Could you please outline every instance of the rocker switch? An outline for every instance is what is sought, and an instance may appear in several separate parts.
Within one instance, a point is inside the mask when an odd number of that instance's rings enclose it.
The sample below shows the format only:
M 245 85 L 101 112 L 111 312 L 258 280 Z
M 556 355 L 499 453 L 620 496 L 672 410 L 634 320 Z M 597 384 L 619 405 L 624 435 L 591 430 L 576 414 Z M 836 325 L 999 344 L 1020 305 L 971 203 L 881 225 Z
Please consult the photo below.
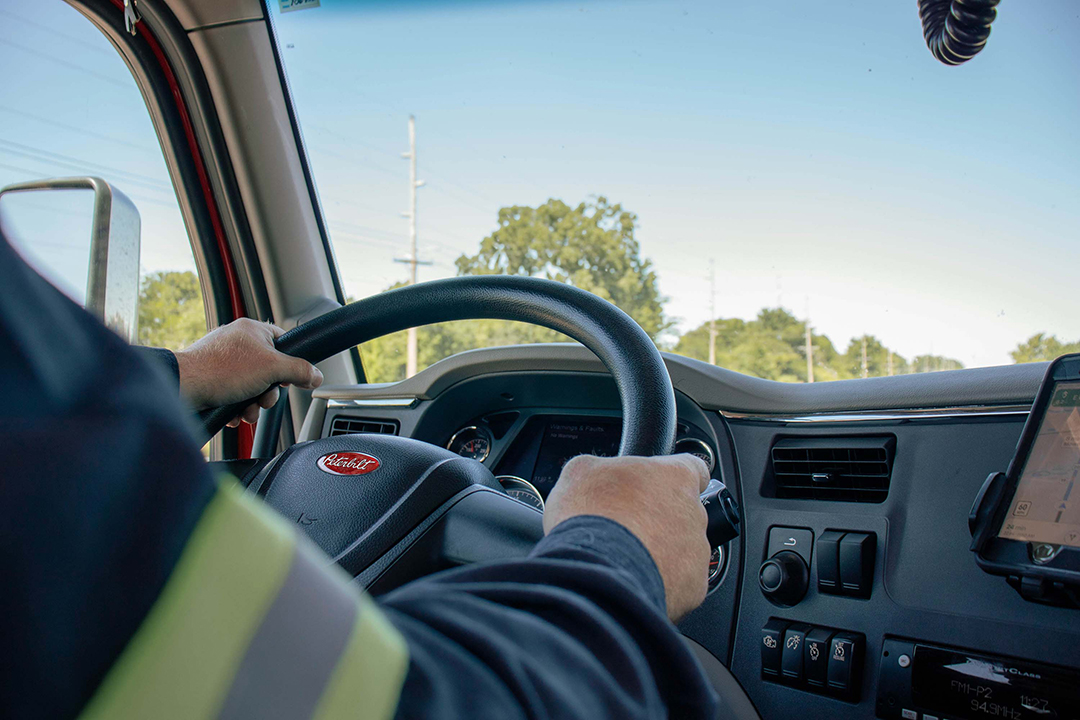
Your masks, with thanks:
M 845 535 L 844 531 L 826 530 L 819 538 L 817 542 L 817 556 L 818 588 L 820 592 L 837 594 L 841 592 L 839 561 L 840 541 Z
M 876 549 L 876 535 L 872 533 L 849 532 L 839 541 L 839 565 L 841 592 L 845 595 L 863 598 L 870 598 L 873 581 Z

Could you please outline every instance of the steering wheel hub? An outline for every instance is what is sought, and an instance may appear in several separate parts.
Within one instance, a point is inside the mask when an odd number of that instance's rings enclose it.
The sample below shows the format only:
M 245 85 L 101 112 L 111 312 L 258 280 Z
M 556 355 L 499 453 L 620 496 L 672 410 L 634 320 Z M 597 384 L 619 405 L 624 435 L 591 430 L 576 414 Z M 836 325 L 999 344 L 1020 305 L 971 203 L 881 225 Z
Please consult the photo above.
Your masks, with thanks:
M 345 435 L 294 445 L 265 468 L 250 487 L 289 520 L 293 521 L 336 561 L 356 575 L 461 491 L 478 485 L 500 492 L 502 488 L 484 465 L 422 441 L 383 435 Z

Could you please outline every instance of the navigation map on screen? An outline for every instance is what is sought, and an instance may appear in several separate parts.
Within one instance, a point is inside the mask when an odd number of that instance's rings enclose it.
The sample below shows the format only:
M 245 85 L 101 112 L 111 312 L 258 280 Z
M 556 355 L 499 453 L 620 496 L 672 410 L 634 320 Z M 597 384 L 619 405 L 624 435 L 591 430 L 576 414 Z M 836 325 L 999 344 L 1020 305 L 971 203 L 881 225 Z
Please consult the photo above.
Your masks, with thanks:
M 1022 470 L 1016 492 L 999 534 L 1000 538 L 1080 547 L 1080 465 L 1080 382 L 1057 382 L 1027 461 Z

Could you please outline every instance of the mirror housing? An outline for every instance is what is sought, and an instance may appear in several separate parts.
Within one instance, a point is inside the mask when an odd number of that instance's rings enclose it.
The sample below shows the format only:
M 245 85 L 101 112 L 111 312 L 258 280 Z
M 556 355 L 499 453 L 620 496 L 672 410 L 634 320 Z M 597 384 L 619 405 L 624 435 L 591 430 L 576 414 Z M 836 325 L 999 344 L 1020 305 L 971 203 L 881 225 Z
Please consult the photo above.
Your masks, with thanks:
M 0 197 L 6 194 L 39 191 L 74 190 L 91 190 L 94 194 L 94 201 L 85 308 L 130 343 L 137 341 L 137 313 L 139 290 L 139 273 L 141 230 L 141 217 L 136 207 L 126 195 L 103 179 L 96 177 L 67 177 L 13 184 L 0 189 Z

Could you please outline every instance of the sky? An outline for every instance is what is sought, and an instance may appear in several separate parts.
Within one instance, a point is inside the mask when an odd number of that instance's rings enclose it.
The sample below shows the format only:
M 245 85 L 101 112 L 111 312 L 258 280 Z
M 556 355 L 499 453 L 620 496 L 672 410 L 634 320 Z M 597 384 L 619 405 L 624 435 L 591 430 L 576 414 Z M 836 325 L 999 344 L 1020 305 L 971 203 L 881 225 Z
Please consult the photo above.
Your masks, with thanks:
M 964 67 L 946 67 L 929 56 L 913 0 L 886 2 L 747 3 L 743 2 L 354 2 L 322 0 L 320 7 L 283 14 L 270 4 L 297 111 L 347 293 L 359 298 L 406 278 L 407 243 L 407 118 L 416 115 L 419 170 L 418 230 L 422 280 L 453 275 L 456 256 L 474 252 L 504 205 L 537 205 L 555 197 L 572 205 L 600 194 L 638 214 L 641 252 L 653 262 L 678 331 L 707 321 L 710 303 L 709 262 L 715 262 L 716 314 L 751 319 L 762 308 L 782 304 L 844 349 L 849 339 L 869 332 L 907 358 L 930 352 L 956 358 L 969 366 L 1009 363 L 1008 351 L 1037 331 L 1080 340 L 1080 316 L 1068 305 L 1080 256 L 1080 6 L 1070 0 L 1002 3 L 987 49 Z M 143 213 L 143 270 L 194 269 L 154 132 L 127 69 L 93 27 L 59 0 L 33 3 L 0 0 L 0 67 L 18 69 L 0 81 L 0 183 L 60 174 L 87 163 L 126 190 Z

